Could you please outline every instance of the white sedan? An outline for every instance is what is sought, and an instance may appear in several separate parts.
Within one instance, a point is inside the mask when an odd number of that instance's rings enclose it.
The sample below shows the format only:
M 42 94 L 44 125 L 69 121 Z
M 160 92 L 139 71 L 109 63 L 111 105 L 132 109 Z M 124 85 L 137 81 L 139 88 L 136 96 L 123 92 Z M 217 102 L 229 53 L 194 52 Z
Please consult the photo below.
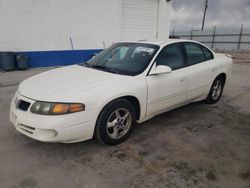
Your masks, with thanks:
M 121 143 L 131 135 L 135 124 L 143 122 L 157 115 L 192 102 L 203 101 L 209 104 L 215 104 L 220 98 L 227 79 L 231 76 L 232 62 L 230 56 L 216 53 L 202 44 L 192 41 L 175 39 L 161 42 L 125 42 L 117 43 L 106 49 L 86 63 L 54 69 L 27 79 L 20 84 L 11 102 L 10 115 L 10 120 L 14 125 L 17 131 L 27 136 L 40 141 L 70 143 L 87 140 L 94 137 L 104 144 L 113 145 Z

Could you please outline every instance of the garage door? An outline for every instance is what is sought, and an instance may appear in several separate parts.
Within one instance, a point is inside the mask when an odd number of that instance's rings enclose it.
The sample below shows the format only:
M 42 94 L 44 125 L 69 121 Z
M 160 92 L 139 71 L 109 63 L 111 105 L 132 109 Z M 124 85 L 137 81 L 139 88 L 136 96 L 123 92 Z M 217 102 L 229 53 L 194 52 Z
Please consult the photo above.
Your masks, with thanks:
M 123 40 L 136 40 L 147 39 L 151 39 L 156 37 L 157 19 L 158 13 L 157 15 L 158 9 L 158 0 L 123 0 L 122 3 L 122 36 Z

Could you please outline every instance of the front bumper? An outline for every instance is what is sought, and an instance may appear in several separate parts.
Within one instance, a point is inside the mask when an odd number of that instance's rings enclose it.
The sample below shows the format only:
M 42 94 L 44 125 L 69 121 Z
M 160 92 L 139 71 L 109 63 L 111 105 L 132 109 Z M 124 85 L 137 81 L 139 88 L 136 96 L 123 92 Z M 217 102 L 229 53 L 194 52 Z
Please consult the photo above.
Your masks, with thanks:
M 33 139 L 45 142 L 55 142 L 70 143 L 82 141 L 87 140 L 93 138 L 94 129 L 96 120 L 98 115 L 98 109 L 69 114 L 63 115 L 51 116 L 34 114 L 30 112 L 30 108 L 35 101 L 20 95 L 17 91 L 11 102 L 10 108 L 10 112 L 9 116 L 10 120 L 18 132 L 19 132 Z M 28 102 L 31 104 L 27 111 L 24 111 L 16 108 L 16 102 L 14 102 L 18 100 L 23 100 Z

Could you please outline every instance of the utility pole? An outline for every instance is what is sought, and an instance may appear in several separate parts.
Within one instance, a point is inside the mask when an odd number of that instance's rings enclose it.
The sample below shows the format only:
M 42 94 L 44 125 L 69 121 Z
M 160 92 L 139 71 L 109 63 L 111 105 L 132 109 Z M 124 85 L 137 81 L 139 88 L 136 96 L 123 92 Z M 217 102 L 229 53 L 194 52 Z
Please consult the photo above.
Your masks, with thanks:
M 205 4 L 204 12 L 202 24 L 202 30 L 204 30 L 204 26 L 205 22 L 206 13 L 208 6 L 208 0 L 205 0 L 204 4 Z

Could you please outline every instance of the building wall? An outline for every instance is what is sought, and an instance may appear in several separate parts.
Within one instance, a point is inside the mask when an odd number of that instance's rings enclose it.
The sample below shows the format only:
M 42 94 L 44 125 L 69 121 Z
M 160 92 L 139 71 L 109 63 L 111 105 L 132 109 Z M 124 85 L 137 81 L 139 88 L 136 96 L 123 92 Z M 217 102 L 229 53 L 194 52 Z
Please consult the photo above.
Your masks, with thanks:
M 13 51 L 31 56 L 30 61 L 31 67 L 47 65 L 60 65 L 66 60 L 74 63 L 79 60 L 79 54 L 85 54 L 83 59 L 87 59 L 100 50 L 109 46 L 113 43 L 122 40 L 131 40 L 150 39 L 155 38 L 157 30 L 166 32 L 167 37 L 169 32 L 169 18 L 166 14 L 169 14 L 166 0 L 73 0 L 0 0 L 0 51 Z M 72 50 L 79 50 L 72 57 Z M 159 19 L 159 16 L 164 16 L 166 19 Z M 61 56 L 57 57 L 59 51 Z M 47 60 L 53 62 L 48 64 Z M 161 4 L 161 9 L 159 6 L 159 1 Z M 161 12 L 166 10 L 165 14 Z
M 122 28 L 122 40 L 130 40 L 161 39 L 169 39 L 170 20 L 171 6 L 171 1 L 161 0 L 122 0 L 122 24 L 121 22 Z
M 107 45 L 111 44 L 113 40 L 120 40 L 120 12 L 120 2 L 117 0 L 109 0 L 105 3 L 101 0 L 21 0 L 0 0 L 0 51 L 6 50 L 17 51 L 30 51 L 53 50 L 68 50 L 72 49 L 70 39 L 71 37 L 74 49 L 90 49 L 103 48 L 104 46 L 103 42 Z
M 158 6 L 158 0 L 123 0 L 122 3 L 122 36 L 123 40 L 143 40 L 156 37 L 157 28 Z

